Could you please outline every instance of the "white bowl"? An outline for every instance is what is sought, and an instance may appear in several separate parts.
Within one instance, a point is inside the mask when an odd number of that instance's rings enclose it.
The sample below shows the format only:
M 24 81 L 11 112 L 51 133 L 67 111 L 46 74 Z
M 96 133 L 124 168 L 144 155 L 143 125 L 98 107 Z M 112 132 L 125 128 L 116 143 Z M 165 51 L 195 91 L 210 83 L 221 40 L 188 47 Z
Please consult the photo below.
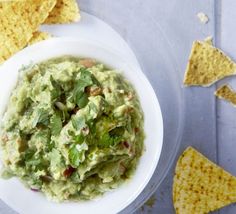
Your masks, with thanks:
M 145 143 L 145 152 L 141 158 L 135 174 L 130 181 L 122 185 L 114 191 L 105 194 L 95 200 L 79 202 L 69 202 L 60 204 L 48 201 L 42 194 L 33 192 L 22 185 L 17 178 L 6 180 L 0 179 L 0 198 L 12 208 L 16 211 L 23 214 L 37 214 L 54 213 L 61 214 L 68 213 L 72 214 L 83 213 L 97 213 L 95 214 L 117 213 L 121 211 L 133 201 L 142 191 L 148 183 L 151 178 L 156 167 L 160 156 L 163 140 L 163 125 L 162 116 L 159 104 L 153 89 L 147 79 L 138 66 L 132 64 L 112 49 L 100 44 L 96 44 L 90 41 L 67 38 L 54 38 L 34 45 L 27 48 L 18 53 L 6 62 L 0 68 L 0 111 L 1 117 L 5 110 L 11 93 L 17 82 L 18 72 L 22 65 L 26 65 L 32 62 L 35 63 L 55 57 L 66 55 L 94 58 L 113 68 L 120 70 L 124 75 L 134 86 L 139 96 L 142 108 L 144 112 L 145 120 L 145 132 L 146 136 Z

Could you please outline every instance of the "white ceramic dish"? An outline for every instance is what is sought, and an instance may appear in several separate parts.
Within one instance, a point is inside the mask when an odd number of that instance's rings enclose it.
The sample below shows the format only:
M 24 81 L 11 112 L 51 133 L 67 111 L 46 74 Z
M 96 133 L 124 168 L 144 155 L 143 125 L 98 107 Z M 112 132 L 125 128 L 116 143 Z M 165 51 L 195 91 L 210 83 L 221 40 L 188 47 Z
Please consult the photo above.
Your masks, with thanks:
M 145 76 L 137 65 L 130 64 L 130 62 L 123 58 L 122 55 L 110 48 L 84 40 L 80 40 L 71 38 L 54 38 L 34 45 L 27 48 L 18 53 L 13 57 L 3 64 L 0 68 L 1 77 L 0 82 L 0 111 L 1 117 L 4 112 L 10 95 L 17 82 L 18 72 L 22 65 L 26 65 L 31 62 L 35 63 L 55 57 L 59 56 L 68 55 L 94 58 L 122 72 L 127 79 L 133 84 L 140 98 L 145 117 L 145 131 L 146 135 L 145 144 L 146 150 L 141 158 L 139 165 L 132 179 L 117 189 L 108 193 L 101 197 L 91 201 L 73 203 L 71 202 L 58 204 L 49 201 L 40 193 L 33 192 L 24 187 L 16 178 L 9 180 L 4 180 L 0 179 L 0 198 L 12 208 L 16 211 L 22 214 L 37 214 L 54 213 L 61 214 L 68 213 L 72 214 L 83 213 L 89 213 L 105 214 L 117 213 L 122 210 L 132 202 L 142 191 L 149 181 L 157 165 L 161 153 L 163 138 L 163 122 L 160 107 L 154 91 Z

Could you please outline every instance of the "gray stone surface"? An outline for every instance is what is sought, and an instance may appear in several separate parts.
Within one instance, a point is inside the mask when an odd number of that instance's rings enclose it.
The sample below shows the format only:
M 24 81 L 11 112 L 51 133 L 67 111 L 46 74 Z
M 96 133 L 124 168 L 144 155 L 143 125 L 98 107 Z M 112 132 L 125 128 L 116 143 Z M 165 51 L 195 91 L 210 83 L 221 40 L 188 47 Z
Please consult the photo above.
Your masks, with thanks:
M 144 1 L 138 0 L 128 1 L 122 0 L 118 1 L 98 0 L 94 1 L 90 0 L 80 0 L 81 8 L 86 11 L 95 15 L 107 22 L 122 35 L 133 49 L 137 57 L 145 68 L 145 72 L 155 88 L 160 99 L 161 104 L 164 109 L 164 114 L 168 113 L 164 94 L 160 87 L 165 88 L 164 82 L 169 79 L 161 72 L 156 80 L 155 67 L 161 66 L 162 61 L 152 52 L 157 48 L 158 38 L 153 32 L 156 30 L 149 27 L 156 21 L 168 39 L 179 70 L 178 77 L 182 79 L 191 45 L 193 40 L 198 39 L 202 39 L 209 35 L 213 35 L 217 46 L 221 48 L 236 60 L 236 51 L 235 10 L 236 4 L 235 0 L 213 1 L 215 0 L 171 0 L 167 1 L 161 0 L 148 0 Z M 235 153 L 236 125 L 236 121 L 234 118 L 236 114 L 236 109 L 224 102 L 216 100 L 213 94 L 215 89 L 215 85 L 209 88 L 193 88 L 181 89 L 185 97 L 185 114 L 184 132 L 178 154 L 182 152 L 186 146 L 191 145 L 198 149 L 212 160 L 216 161 L 222 166 L 235 175 L 236 175 L 236 157 Z M 135 212 L 138 214 L 145 213 L 164 213 L 169 214 L 174 213 L 171 195 L 171 188 L 173 176 L 174 164 L 170 170 L 166 178 L 159 187 L 151 201 L 156 202 L 151 206 L 146 205 Z M 200 23 L 196 16 L 197 12 L 203 12 L 207 14 L 210 20 L 206 25 Z M 226 214 L 232 214 L 236 213 L 236 207 L 232 205 L 221 210 L 219 213 Z M 0 214 L 13 214 L 13 212 L 2 203 L 0 203 Z M 235 78 L 227 78 L 216 85 L 220 85 L 223 82 L 229 82 L 236 88 L 236 83 Z M 165 140 L 168 141 L 172 138 L 171 134 L 166 130 Z M 167 127 L 172 125 L 171 120 L 167 119 Z M 132 28 L 128 23 L 132 23 Z M 146 45 L 150 45 L 147 49 Z M 168 157 L 165 157 L 168 162 Z

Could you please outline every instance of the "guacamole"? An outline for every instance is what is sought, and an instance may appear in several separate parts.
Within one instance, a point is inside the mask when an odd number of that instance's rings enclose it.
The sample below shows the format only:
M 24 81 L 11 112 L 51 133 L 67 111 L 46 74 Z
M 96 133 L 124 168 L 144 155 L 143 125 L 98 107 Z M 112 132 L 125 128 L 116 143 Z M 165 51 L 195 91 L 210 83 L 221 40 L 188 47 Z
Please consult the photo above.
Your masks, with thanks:
M 74 200 L 88 200 L 116 188 L 123 182 L 131 177 L 142 154 L 144 145 L 143 115 L 137 95 L 129 82 L 120 74 L 101 63 L 91 59 L 76 58 L 67 56 L 46 61 L 38 64 L 30 65 L 21 69 L 18 83 L 12 94 L 5 114 L 3 118 L 1 129 L 1 149 L 4 168 L 2 174 L 3 178 L 18 177 L 30 190 L 43 192 L 49 199 L 57 201 Z

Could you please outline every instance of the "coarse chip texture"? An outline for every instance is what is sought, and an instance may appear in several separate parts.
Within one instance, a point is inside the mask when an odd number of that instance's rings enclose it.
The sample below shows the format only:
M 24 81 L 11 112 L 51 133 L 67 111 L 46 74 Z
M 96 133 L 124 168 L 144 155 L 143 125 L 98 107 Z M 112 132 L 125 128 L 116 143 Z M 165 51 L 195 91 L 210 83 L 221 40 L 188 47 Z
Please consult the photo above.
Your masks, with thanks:
M 51 37 L 52 36 L 48 33 L 46 32 L 42 32 L 38 31 L 36 32 L 35 33 L 34 31 L 33 36 L 30 40 L 28 44 L 29 45 L 35 44 L 36 43 L 47 39 Z
M 201 214 L 208 213 L 223 207 L 232 203 L 236 201 L 236 178 L 209 160 L 197 151 L 191 147 L 187 148 L 179 159 L 176 167 L 175 172 L 173 187 L 173 196 L 174 206 L 177 214 Z
M 209 42 L 205 42 L 195 41 L 193 44 L 188 64 L 185 72 L 184 81 L 184 85 L 189 86 L 199 85 L 200 86 L 209 86 L 221 79 L 227 76 L 236 74 L 236 64 L 227 56 L 220 50 L 212 46 Z
M 70 23 L 74 21 L 78 21 L 80 19 L 79 8 L 77 3 L 76 0 L 57 0 L 57 4 L 56 5 L 49 15 L 45 22 L 47 24 L 57 24 Z
M 32 38 L 33 34 L 38 28 L 41 23 L 43 23 L 48 16 L 50 11 L 52 10 L 56 3 L 56 0 L 23 0 L 25 1 L 3 2 L 0 3 L 0 63 L 4 61 L 17 52 L 26 46 L 31 38 Z
M 218 98 L 223 99 L 229 102 L 233 105 L 236 106 L 236 91 L 235 91 L 228 85 L 224 85 L 222 86 L 216 90 L 215 94 Z

